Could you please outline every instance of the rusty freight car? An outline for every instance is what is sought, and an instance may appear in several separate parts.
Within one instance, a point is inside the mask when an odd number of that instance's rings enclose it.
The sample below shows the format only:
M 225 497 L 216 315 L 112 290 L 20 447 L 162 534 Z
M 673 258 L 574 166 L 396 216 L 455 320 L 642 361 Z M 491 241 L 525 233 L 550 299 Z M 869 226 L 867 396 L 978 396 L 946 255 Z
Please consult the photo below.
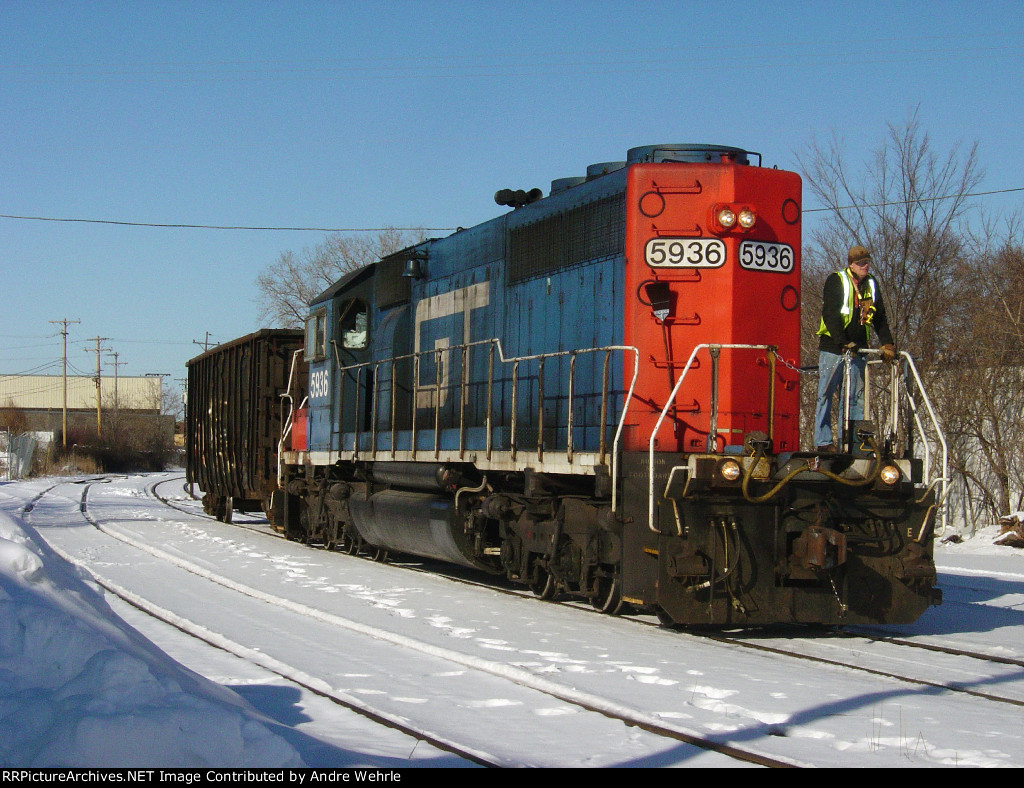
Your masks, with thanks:
M 305 390 L 305 382 L 291 376 L 306 373 L 294 371 L 293 357 L 303 346 L 303 332 L 284 329 L 263 329 L 210 350 L 189 361 L 186 418 L 187 441 L 186 464 L 187 483 L 201 488 L 205 512 L 230 523 L 233 511 L 264 511 L 274 522 L 273 510 L 278 483 L 278 459 L 283 419 L 289 411 L 281 397 L 281 391 Z

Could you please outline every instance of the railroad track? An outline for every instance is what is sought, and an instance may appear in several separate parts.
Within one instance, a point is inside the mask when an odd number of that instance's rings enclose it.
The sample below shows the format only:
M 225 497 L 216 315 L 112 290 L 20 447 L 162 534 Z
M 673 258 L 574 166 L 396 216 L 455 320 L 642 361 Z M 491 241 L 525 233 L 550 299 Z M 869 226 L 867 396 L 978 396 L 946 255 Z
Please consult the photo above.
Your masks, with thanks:
M 186 483 L 180 485 L 184 493 L 194 502 L 199 503 L 199 507 L 182 505 L 168 496 L 158 492 L 158 488 L 179 482 L 185 477 L 176 477 L 169 479 L 157 480 L 146 486 L 147 492 L 168 507 L 189 515 L 212 520 L 217 519 L 203 511 L 201 505 L 201 500 L 188 490 Z M 284 538 L 282 534 L 274 530 L 263 515 L 251 515 L 247 513 L 234 512 L 231 524 L 252 531 Z
M 688 637 L 697 637 L 733 646 L 792 658 L 797 660 L 836 667 L 919 686 L 932 688 L 1014 706 L 1024 706 L 1024 690 L 1018 698 L 976 689 L 972 684 L 981 685 L 987 680 L 979 677 L 983 671 L 980 667 L 972 678 L 942 680 L 863 664 L 863 657 L 852 656 L 866 642 L 886 644 L 899 650 L 916 650 L 946 655 L 958 659 L 1013 668 L 1024 668 L 1024 661 L 955 647 L 906 639 L 883 633 L 874 633 L 862 627 L 849 630 L 834 628 L 822 634 L 809 627 L 786 627 L 787 636 L 777 640 L 793 642 L 792 633 L 805 634 L 799 641 L 804 647 L 785 647 L 778 642 L 766 643 L 765 630 L 755 630 L 752 635 L 731 635 L 724 632 L 680 628 L 679 632 Z M 515 587 L 505 587 L 491 580 L 482 580 L 456 569 L 430 564 L 428 570 L 414 563 L 399 564 L 395 566 L 405 571 L 442 575 L 452 582 L 485 588 L 498 593 L 534 599 L 532 592 Z M 810 651 L 808 644 L 819 646 L 824 643 L 833 650 L 840 651 L 836 644 L 844 642 L 848 657 L 831 657 Z M 626 615 L 622 617 L 641 626 L 662 626 L 647 616 Z M 584 603 L 568 601 L 582 614 L 604 616 Z M 239 527 L 275 536 L 281 536 L 266 528 L 259 528 L 242 522 Z M 187 511 L 157 493 L 155 489 L 161 482 L 153 485 L 152 494 L 169 506 Z M 949 669 L 970 675 L 970 669 L 959 663 Z M 896 657 L 895 661 L 903 661 L 902 657 Z
M 291 684 L 302 688 L 375 723 L 400 732 L 482 766 L 498 766 L 480 754 L 441 739 L 429 733 L 389 717 L 339 694 L 327 691 L 315 682 L 305 680 L 299 676 L 299 671 L 288 670 L 286 666 L 259 657 L 249 648 L 221 636 L 213 637 L 202 627 L 156 605 L 97 573 L 95 567 L 82 567 L 87 569 L 95 582 L 106 591 L 142 613 L 167 625 L 207 645 L 253 662 Z M 89 489 L 94 485 L 110 479 L 75 482 L 83 486 L 79 508 L 82 516 L 91 526 L 116 539 L 124 541 L 123 537 L 105 528 L 89 513 L 88 500 Z M 59 482 L 39 492 L 21 508 L 21 515 L 29 520 L 38 503 L 56 488 L 63 486 L 68 482 Z M 165 505 L 188 514 L 206 517 L 204 513 L 177 506 L 155 492 L 155 487 L 165 482 L 156 482 L 147 490 Z M 54 547 L 64 559 L 78 566 L 83 566 L 71 556 Z
M 849 669 L 914 685 L 939 689 L 946 692 L 961 694 L 997 703 L 1021 707 L 1024 703 L 1024 697 L 1010 697 L 974 689 L 971 684 L 982 685 L 991 679 L 981 676 L 961 682 L 953 680 L 944 681 L 920 677 L 872 667 L 840 659 L 834 659 L 808 653 L 804 650 L 774 646 L 739 638 L 704 632 L 699 635 L 714 641 L 789 657 L 803 661 Z M 890 644 L 900 648 L 935 652 L 983 663 L 1024 667 L 1021 661 L 996 657 L 986 654 L 959 649 L 880 636 L 874 636 L 853 632 L 837 632 L 835 638 L 851 641 L 867 641 Z M 960 670 L 967 672 L 961 664 Z
M 137 543 L 106 523 L 90 510 L 90 491 L 96 482 L 82 482 L 79 510 L 85 521 L 106 535 L 232 591 L 342 630 L 362 632 L 397 647 L 417 651 L 450 661 L 466 671 L 476 671 L 577 707 L 574 724 L 579 725 L 581 712 L 640 730 L 666 741 L 681 743 L 743 763 L 782 768 L 802 765 L 795 761 L 727 743 L 713 737 L 681 729 L 642 712 L 623 708 L 610 699 L 578 691 L 524 670 L 511 669 L 505 664 L 488 665 L 484 660 L 427 644 L 413 642 L 409 638 L 379 630 L 367 632 L 365 626 L 237 582 L 156 547 Z M 325 687 L 321 681 L 302 679 L 302 671 L 273 660 L 262 659 L 249 648 L 219 635 L 211 638 L 203 626 L 190 622 L 131 591 L 111 579 L 98 575 L 95 568 L 89 567 L 97 583 L 135 608 L 207 644 L 253 661 L 289 681 L 377 723 L 399 731 L 482 766 L 520 765 L 427 729 L 371 704 Z M 185 507 L 174 506 L 156 491 L 161 481 L 147 487 L 147 493 L 165 505 L 196 515 Z M 38 494 L 25 511 L 30 514 L 38 502 L 60 484 Z M 263 535 L 274 536 L 266 530 L 259 530 Z
M 908 640 L 903 638 L 886 635 L 872 634 L 864 629 L 843 633 L 850 637 L 859 637 L 874 641 L 889 643 L 960 657 L 966 657 L 991 662 L 996 664 L 1007 665 L 1024 668 L 1024 660 L 1006 657 L 945 646 Z

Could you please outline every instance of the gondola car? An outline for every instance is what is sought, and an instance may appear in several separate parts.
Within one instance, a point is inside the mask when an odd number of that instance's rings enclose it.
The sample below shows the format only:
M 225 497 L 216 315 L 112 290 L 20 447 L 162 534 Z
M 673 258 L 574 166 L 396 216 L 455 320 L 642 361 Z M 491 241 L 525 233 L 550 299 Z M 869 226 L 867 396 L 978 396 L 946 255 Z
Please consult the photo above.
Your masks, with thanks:
M 204 512 L 230 523 L 233 511 L 269 513 L 277 491 L 281 432 L 287 415 L 280 395 L 288 388 L 293 354 L 303 347 L 303 332 L 285 329 L 264 329 L 210 349 L 187 363 L 188 375 L 186 395 L 186 479 L 191 488 L 197 485 L 203 492 Z M 295 380 L 293 385 L 305 385 L 303 380 Z
M 539 190 L 500 190 L 494 199 L 511 210 L 477 226 L 412 246 L 344 277 L 311 302 L 303 348 L 295 352 L 289 377 L 273 517 L 289 537 L 357 552 L 398 552 L 474 567 L 529 586 L 539 597 L 576 596 L 609 613 L 630 607 L 656 612 L 665 623 L 743 626 L 777 623 L 899 623 L 912 621 L 939 599 L 932 553 L 937 485 L 914 449 L 920 424 L 903 418 L 897 402 L 885 424 L 840 422 L 844 445 L 833 455 L 801 451 L 799 434 L 801 182 L 798 174 L 761 166 L 759 154 L 717 145 L 660 145 L 631 149 L 623 161 L 592 165 L 585 177 L 557 179 L 546 198 Z

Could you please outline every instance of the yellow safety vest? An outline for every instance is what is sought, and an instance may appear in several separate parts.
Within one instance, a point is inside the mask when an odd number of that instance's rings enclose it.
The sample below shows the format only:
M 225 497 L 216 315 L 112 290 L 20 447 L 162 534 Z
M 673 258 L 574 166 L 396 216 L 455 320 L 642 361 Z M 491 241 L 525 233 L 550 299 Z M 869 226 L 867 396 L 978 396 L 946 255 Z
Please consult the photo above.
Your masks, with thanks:
M 849 326 L 852 320 L 857 301 L 861 298 L 871 298 L 874 302 L 876 298 L 875 280 L 869 274 L 867 278 L 869 293 L 858 292 L 851 273 L 848 268 L 838 272 L 843 286 L 843 297 L 840 310 L 843 321 L 844 328 Z M 830 336 L 822 316 L 817 334 L 819 336 Z M 869 333 L 868 328 L 871 316 L 865 321 L 865 330 Z

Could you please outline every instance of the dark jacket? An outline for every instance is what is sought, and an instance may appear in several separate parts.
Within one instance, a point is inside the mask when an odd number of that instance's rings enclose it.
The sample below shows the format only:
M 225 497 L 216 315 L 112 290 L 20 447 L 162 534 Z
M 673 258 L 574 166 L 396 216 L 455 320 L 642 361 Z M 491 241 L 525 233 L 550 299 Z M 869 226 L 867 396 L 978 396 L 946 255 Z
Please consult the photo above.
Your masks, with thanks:
M 859 349 L 869 347 L 869 327 L 860 323 L 856 308 L 848 325 L 844 325 L 844 316 L 842 312 L 844 297 L 844 286 L 842 277 L 849 277 L 847 270 L 831 273 L 826 280 L 823 292 L 822 319 L 826 333 L 819 330 L 819 349 L 838 354 L 842 353 L 844 346 L 852 341 Z M 872 304 L 875 310 L 870 321 L 870 334 L 876 337 L 879 345 L 894 344 L 879 284 L 869 273 L 857 288 L 860 294 L 868 298 L 871 293 L 871 283 L 873 283 L 874 297 Z

